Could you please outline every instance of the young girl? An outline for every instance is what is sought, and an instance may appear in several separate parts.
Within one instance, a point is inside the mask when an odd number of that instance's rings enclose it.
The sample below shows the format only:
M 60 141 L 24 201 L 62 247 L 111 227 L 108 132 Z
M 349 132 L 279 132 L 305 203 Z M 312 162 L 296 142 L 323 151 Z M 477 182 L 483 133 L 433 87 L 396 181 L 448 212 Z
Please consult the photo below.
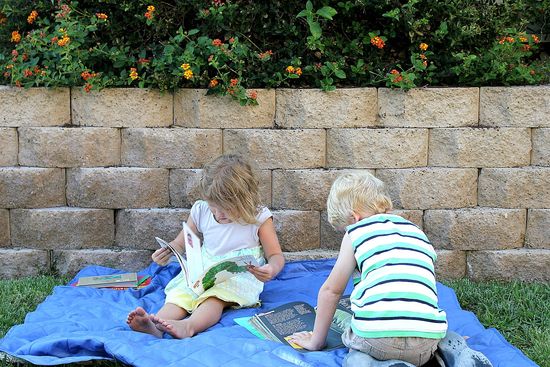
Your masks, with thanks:
M 226 258 L 244 255 L 253 255 L 262 266 L 249 268 L 247 273 L 242 273 L 212 287 L 197 297 L 187 286 L 184 277 L 181 273 L 168 283 L 165 290 L 166 296 L 165 304 L 156 315 L 148 313 L 140 306 L 128 314 L 127 322 L 133 330 L 148 333 L 161 338 L 165 332 L 176 338 L 190 337 L 210 327 L 220 320 L 224 307 L 250 307 L 259 304 L 259 296 L 263 289 L 263 283 L 272 279 L 281 271 L 285 263 L 275 230 L 271 212 L 265 207 L 260 206 L 260 198 L 258 188 L 258 181 L 254 175 L 250 165 L 237 155 L 223 155 L 216 159 L 204 169 L 200 183 L 203 199 L 194 203 L 187 223 L 194 232 L 203 236 L 202 256 L 205 267 Z M 172 256 L 168 248 L 160 248 L 153 253 L 152 260 L 161 265 L 166 265 Z M 170 243 L 181 250 L 184 246 L 183 231 Z

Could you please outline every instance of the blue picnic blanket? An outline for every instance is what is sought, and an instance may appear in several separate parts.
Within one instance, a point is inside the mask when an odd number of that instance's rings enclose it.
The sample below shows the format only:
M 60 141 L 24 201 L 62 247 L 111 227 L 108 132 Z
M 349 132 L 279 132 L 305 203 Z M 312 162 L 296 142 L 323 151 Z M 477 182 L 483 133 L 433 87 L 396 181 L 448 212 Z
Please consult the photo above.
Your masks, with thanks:
M 174 262 L 163 268 L 153 264 L 138 273 L 153 275 L 152 283 L 144 289 L 125 291 L 66 286 L 58 286 L 35 310 L 26 316 L 24 324 L 12 327 L 0 342 L 0 351 L 39 365 L 52 365 L 103 359 L 116 359 L 128 365 L 148 367 L 167 366 L 300 366 L 305 367 L 340 366 L 347 352 L 345 348 L 327 352 L 316 352 L 302 353 L 282 344 L 257 338 L 233 321 L 235 318 L 248 316 L 271 309 L 284 303 L 300 300 L 315 305 L 318 290 L 334 266 L 334 259 L 325 260 L 300 261 L 288 263 L 276 279 L 267 283 L 261 296 L 262 306 L 258 308 L 226 311 L 219 323 L 192 338 L 177 340 L 167 336 L 161 340 L 150 335 L 132 331 L 125 322 L 128 312 L 140 306 L 149 312 L 157 312 L 164 303 L 164 286 L 179 272 L 179 266 Z M 437 283 L 441 307 L 447 311 L 450 329 L 462 335 L 471 336 L 467 341 L 470 347 L 485 354 L 495 367 L 537 367 L 523 353 L 507 342 L 497 330 L 484 328 L 472 313 L 461 309 L 453 289 Z M 82 276 L 120 273 L 125 271 L 97 266 L 89 266 L 80 271 L 73 281 Z M 352 291 L 349 283 L 347 291 Z

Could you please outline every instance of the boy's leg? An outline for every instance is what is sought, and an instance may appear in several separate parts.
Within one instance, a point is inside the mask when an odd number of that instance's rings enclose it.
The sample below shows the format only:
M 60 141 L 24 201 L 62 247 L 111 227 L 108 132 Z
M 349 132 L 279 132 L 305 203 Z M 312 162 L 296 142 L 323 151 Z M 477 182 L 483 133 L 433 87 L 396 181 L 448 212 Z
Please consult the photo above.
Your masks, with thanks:
M 216 298 L 210 297 L 198 306 L 188 319 L 180 320 L 171 320 L 163 319 L 157 316 L 152 316 L 152 320 L 156 325 L 159 330 L 166 332 L 175 338 L 181 339 L 192 336 L 203 331 L 216 323 L 220 320 L 224 308 L 232 304 Z

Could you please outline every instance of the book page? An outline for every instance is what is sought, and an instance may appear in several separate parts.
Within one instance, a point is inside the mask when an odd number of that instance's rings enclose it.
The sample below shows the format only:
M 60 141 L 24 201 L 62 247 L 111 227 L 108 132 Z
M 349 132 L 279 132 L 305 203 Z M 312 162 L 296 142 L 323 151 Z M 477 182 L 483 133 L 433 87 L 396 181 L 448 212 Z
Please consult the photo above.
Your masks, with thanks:
M 169 248 L 180 265 L 187 281 L 189 284 L 189 277 L 187 263 L 183 255 L 167 242 L 159 237 L 155 237 L 155 239 L 159 245 L 163 248 Z
M 198 294 L 202 293 L 216 284 L 221 282 L 241 273 L 248 272 L 247 266 L 259 266 L 259 264 L 255 257 L 250 255 L 236 257 L 230 258 L 209 266 L 199 278 L 192 286 L 191 288 Z
M 182 222 L 184 237 L 185 249 L 187 258 L 189 277 L 188 285 L 193 289 L 192 285 L 197 282 L 196 281 L 200 279 L 203 274 L 203 263 L 201 249 L 201 243 L 200 239 L 191 229 L 185 222 Z

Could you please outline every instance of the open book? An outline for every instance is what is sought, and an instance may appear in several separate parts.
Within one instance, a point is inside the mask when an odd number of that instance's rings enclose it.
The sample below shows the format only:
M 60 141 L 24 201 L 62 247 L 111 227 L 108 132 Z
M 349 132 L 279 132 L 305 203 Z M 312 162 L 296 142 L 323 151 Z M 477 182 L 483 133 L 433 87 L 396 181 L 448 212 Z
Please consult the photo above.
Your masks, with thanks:
M 291 335 L 296 332 L 313 330 L 316 315 L 315 308 L 305 302 L 297 301 L 284 304 L 267 312 L 255 315 L 251 317 L 244 317 L 233 319 L 236 323 L 246 328 L 252 333 L 260 338 L 280 342 L 302 351 L 308 351 L 289 341 Z M 352 313 L 350 300 L 349 296 L 345 296 L 340 299 L 327 337 L 327 344 L 323 350 L 330 350 L 343 347 L 341 336 L 351 321 Z
M 177 250 L 176 248 L 161 238 L 155 237 L 160 246 L 169 248 L 172 252 L 180 265 L 188 286 L 192 289 L 195 294 L 199 295 L 213 286 L 241 273 L 248 271 L 247 266 L 259 266 L 257 260 L 251 255 L 229 258 L 214 264 L 205 267 L 203 262 L 201 244 L 200 238 L 193 232 L 184 221 L 183 226 L 185 249 L 185 255 Z

